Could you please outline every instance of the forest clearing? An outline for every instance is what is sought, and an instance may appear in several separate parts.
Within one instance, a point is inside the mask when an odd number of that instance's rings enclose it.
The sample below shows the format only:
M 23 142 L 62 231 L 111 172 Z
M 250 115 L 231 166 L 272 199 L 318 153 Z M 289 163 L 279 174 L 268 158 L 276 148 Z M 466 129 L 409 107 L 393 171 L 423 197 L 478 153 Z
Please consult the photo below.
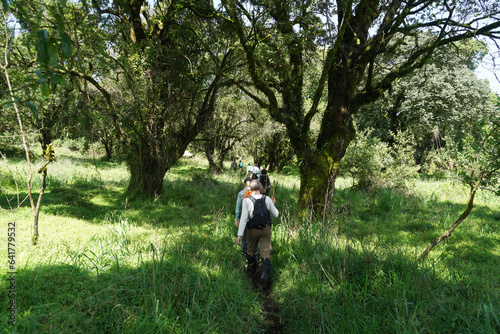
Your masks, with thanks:
M 56 145 L 57 159 L 50 167 L 40 220 L 40 237 L 37 246 L 31 244 L 32 213 L 26 201 L 14 212 L 3 210 L 0 217 L 2 253 L 7 254 L 6 226 L 10 222 L 16 222 L 16 324 L 18 333 L 105 333 L 228 333 L 269 332 L 269 316 L 263 308 L 261 296 L 253 290 L 244 270 L 245 261 L 235 243 L 236 229 L 233 221 L 235 196 L 242 184 L 240 174 L 229 172 L 216 176 L 207 173 L 208 163 L 202 159 L 181 160 L 165 177 L 165 194 L 153 200 L 128 200 L 124 193 L 128 178 L 126 167 L 120 163 L 103 162 L 90 154 L 84 155 Z M 341 180 L 334 199 L 335 214 L 325 220 L 301 220 L 295 215 L 299 183 L 296 175 L 270 174 L 271 178 L 276 181 L 277 206 L 281 213 L 273 228 L 273 280 L 270 295 L 274 302 L 274 326 L 284 333 L 354 332 L 383 333 L 496 333 L 500 328 L 500 198 L 488 192 L 478 194 L 473 212 L 451 237 L 436 247 L 423 264 L 417 262 L 418 256 L 431 241 L 451 224 L 464 209 L 468 190 L 452 179 L 424 178 L 414 180 L 406 193 L 382 189 L 372 193 L 353 189 L 348 178 Z M 19 159 L 1 160 L 2 207 L 16 204 L 15 183 L 22 186 L 26 168 Z M 8 333 L 12 327 L 6 326 L 8 299 L 2 299 L 2 332 Z M 3 294 L 8 290 L 8 282 L 3 278 L 0 288 Z M 20 198 L 24 198 L 26 190 L 20 190 Z
M 497 0 L 418 1 L 384 0 L 111 0 L 3 0 L 0 6 L 0 216 L 1 268 L 0 333 L 500 333 L 500 95 L 492 83 L 477 76 L 481 69 L 500 82 L 500 6 Z M 248 183 L 249 189 L 242 190 L 245 176 L 259 178 Z M 262 261 L 258 265 L 257 243 Z

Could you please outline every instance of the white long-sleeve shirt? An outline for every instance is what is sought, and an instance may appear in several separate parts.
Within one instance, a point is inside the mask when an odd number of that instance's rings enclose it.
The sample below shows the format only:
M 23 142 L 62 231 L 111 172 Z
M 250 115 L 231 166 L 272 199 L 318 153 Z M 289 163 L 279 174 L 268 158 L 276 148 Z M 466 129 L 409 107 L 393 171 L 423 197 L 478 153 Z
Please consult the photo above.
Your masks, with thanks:
M 248 220 L 252 218 L 254 211 L 254 207 L 253 203 L 248 197 L 243 200 L 241 217 L 237 236 L 243 236 Z M 271 197 L 266 196 L 265 202 L 268 209 L 272 217 L 277 218 L 279 213 L 272 201 Z M 260 195 L 252 195 L 256 200 L 261 198 L 264 195 L 258 194 Z

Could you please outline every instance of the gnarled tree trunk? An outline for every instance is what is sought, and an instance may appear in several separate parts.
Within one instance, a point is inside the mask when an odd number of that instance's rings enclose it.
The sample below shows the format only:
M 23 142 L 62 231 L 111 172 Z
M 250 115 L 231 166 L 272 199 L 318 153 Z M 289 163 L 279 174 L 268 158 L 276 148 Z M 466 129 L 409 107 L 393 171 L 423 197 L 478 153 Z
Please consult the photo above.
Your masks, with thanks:
M 167 170 L 165 157 L 159 156 L 152 156 L 150 151 L 146 148 L 138 151 L 142 154 L 134 160 L 128 159 L 128 164 L 130 172 L 130 179 L 128 189 L 128 193 L 135 193 L 144 194 L 151 198 L 161 195 L 163 191 L 163 180 Z

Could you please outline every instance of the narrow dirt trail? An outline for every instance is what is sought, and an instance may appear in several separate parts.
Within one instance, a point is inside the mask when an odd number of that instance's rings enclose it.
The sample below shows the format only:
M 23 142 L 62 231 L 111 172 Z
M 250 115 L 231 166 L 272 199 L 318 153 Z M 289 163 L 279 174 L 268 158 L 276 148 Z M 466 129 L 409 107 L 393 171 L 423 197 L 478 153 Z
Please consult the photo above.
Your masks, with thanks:
M 259 267 L 252 279 L 252 284 L 254 292 L 258 294 L 261 299 L 262 306 L 264 313 L 265 318 L 264 322 L 267 328 L 266 333 L 271 334 L 282 334 L 286 333 L 286 328 L 285 324 L 281 322 L 279 315 L 279 310 L 277 304 L 271 295 L 272 287 L 272 283 L 270 288 L 263 290 L 260 284 L 261 269 L 259 265 Z

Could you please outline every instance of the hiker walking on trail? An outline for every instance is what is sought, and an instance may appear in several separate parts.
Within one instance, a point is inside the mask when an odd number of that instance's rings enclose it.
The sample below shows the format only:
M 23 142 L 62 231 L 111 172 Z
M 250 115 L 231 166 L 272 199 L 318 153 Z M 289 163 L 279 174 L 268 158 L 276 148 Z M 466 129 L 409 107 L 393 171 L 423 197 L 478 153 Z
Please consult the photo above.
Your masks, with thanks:
M 230 169 L 234 172 L 236 172 L 237 166 L 237 164 L 235 160 L 233 160 L 233 163 L 232 161 Z
M 260 173 L 260 169 L 256 163 L 253 168 L 252 173 L 257 175 L 258 177 Z
M 242 208 L 242 204 L 244 197 L 245 199 L 244 195 L 250 190 L 250 183 L 251 179 L 247 177 L 247 178 L 244 179 L 243 184 L 244 182 L 244 187 L 242 190 L 238 192 L 236 205 L 235 212 L 235 223 L 239 228 L 240 222 Z M 247 237 L 245 232 L 242 237 L 241 245 L 243 254 L 246 258 L 247 252 Z
M 250 181 L 250 188 L 252 192 L 251 196 L 243 200 L 241 218 L 239 226 L 238 235 L 236 241 L 238 245 L 241 245 L 242 239 L 247 228 L 247 240 L 248 244 L 247 255 L 247 271 L 252 277 L 255 273 L 258 265 L 255 256 L 254 256 L 259 245 L 262 261 L 262 266 L 261 285 L 263 289 L 269 288 L 269 279 L 271 268 L 270 254 L 271 250 L 271 216 L 277 218 L 279 213 L 275 206 L 275 199 L 261 194 L 262 184 L 257 180 Z
M 251 176 L 253 169 L 253 168 L 250 163 L 248 163 L 246 171 L 247 172 L 247 176 Z
M 260 183 L 262 184 L 262 188 L 261 193 L 263 194 L 268 194 L 271 186 L 271 183 L 266 169 L 262 169 L 259 178 Z

